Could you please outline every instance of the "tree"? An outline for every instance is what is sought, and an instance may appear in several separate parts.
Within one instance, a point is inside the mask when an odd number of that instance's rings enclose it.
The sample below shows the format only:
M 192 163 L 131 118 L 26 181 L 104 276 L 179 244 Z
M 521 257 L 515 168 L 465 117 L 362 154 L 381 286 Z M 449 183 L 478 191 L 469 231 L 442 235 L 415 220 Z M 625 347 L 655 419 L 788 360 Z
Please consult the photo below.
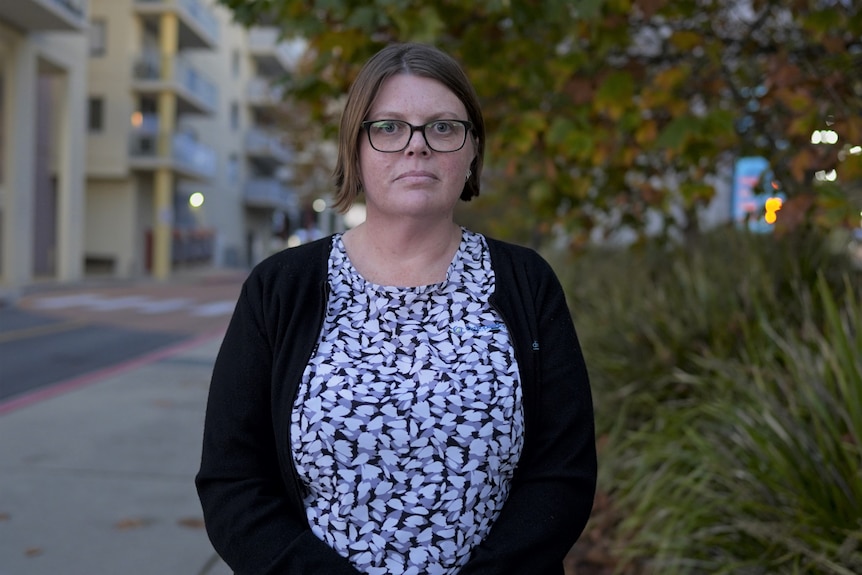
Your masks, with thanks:
M 697 211 L 713 198 L 715 177 L 739 155 L 766 156 L 787 199 L 786 211 L 803 205 L 806 217 L 787 221 L 808 221 L 829 211 L 832 225 L 853 216 L 846 195 L 847 183 L 862 180 L 862 130 L 862 5 L 854 0 L 396 0 L 221 0 L 241 23 L 275 22 L 287 36 L 307 38 L 310 50 L 301 71 L 287 80 L 290 95 L 310 104 L 317 118 L 332 132 L 337 121 L 331 106 L 345 91 L 363 61 L 387 42 L 413 40 L 437 44 L 462 62 L 476 86 L 486 115 L 488 183 L 502 207 L 513 208 L 525 231 L 544 235 L 556 229 L 573 243 L 581 243 L 594 230 L 630 229 L 642 234 L 651 218 L 664 231 L 698 232 Z M 812 132 L 829 128 L 840 136 L 836 145 L 812 144 Z M 817 188 L 816 172 L 835 169 L 838 184 Z

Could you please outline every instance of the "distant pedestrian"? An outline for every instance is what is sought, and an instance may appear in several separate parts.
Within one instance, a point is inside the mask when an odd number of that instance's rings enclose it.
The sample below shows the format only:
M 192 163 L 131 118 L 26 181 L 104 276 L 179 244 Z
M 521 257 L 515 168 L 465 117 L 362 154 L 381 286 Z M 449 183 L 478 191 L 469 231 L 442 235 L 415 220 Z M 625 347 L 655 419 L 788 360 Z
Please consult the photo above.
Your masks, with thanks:
M 345 211 L 362 194 L 367 211 L 366 222 L 341 234 L 280 252 L 256 266 L 245 283 L 214 367 L 204 431 L 202 463 L 196 481 L 209 535 L 216 550 L 237 573 L 252 575 L 562 574 L 562 559 L 583 530 L 592 509 L 596 478 L 593 410 L 587 372 L 562 288 L 549 265 L 532 250 L 488 238 L 453 223 L 454 206 L 479 194 L 485 139 L 484 122 L 475 91 L 455 60 L 435 48 L 418 44 L 394 44 L 383 49 L 365 64 L 348 95 L 340 127 L 336 207 Z

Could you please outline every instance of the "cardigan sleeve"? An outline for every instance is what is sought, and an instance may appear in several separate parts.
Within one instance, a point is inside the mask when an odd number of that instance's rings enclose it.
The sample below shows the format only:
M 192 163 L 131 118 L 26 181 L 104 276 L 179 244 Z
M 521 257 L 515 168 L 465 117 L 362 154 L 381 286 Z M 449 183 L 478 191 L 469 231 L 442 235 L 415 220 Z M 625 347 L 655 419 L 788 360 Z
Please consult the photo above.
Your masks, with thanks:
M 532 401 L 535 409 L 526 429 L 527 442 L 507 500 L 498 519 L 483 542 L 475 548 L 467 565 L 460 571 L 460 575 L 555 575 L 563 573 L 562 560 L 583 531 L 591 512 L 595 493 L 597 469 L 593 408 L 587 370 L 562 287 L 548 264 L 535 254 L 525 282 L 531 284 L 529 291 L 533 300 L 518 304 L 535 311 L 538 349 L 534 374 L 538 374 Z
M 359 575 L 350 563 L 311 532 L 300 506 L 293 505 L 280 471 L 271 413 L 272 347 L 265 329 L 263 289 L 249 289 L 250 277 L 244 285 L 218 354 L 211 379 L 204 429 L 201 465 L 195 481 L 204 514 L 206 529 L 214 549 L 238 575 L 318 575 L 322 573 L 337 575 Z

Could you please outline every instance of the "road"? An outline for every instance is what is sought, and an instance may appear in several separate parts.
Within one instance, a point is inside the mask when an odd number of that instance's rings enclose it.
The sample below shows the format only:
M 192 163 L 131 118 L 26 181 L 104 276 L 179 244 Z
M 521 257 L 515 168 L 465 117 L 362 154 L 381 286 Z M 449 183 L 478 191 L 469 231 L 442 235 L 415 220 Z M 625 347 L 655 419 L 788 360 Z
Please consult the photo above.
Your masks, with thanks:
M 73 286 L 44 286 L 31 289 L 13 305 L 0 306 L 0 412 L 12 403 L 44 391 L 182 344 L 224 330 L 228 322 L 245 273 L 233 272 L 190 274 L 168 282 L 93 281 Z

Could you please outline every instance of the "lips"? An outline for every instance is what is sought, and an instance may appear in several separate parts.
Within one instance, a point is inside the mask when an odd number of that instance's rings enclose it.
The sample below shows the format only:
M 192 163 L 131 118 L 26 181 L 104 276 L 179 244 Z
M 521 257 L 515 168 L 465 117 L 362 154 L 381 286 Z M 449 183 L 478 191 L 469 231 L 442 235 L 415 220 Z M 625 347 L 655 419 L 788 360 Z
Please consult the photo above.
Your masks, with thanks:
M 412 171 L 405 172 L 397 176 L 395 180 L 412 179 L 437 179 L 433 173 L 425 171 L 416 170 Z

